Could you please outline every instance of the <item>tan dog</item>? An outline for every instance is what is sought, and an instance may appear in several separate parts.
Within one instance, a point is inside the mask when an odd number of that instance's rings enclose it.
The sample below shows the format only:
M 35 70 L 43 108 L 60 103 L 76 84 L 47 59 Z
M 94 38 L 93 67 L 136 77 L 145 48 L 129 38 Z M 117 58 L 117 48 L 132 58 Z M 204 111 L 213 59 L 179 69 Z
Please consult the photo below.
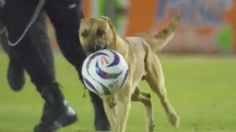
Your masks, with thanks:
M 146 109 L 147 115 L 147 123 L 149 132 L 153 131 L 154 127 L 151 99 L 150 94 L 146 93 L 140 91 L 138 87 L 138 83 L 143 79 L 147 81 L 152 90 L 159 96 L 162 106 L 163 106 L 168 118 L 172 125 L 178 128 L 179 122 L 179 118 L 171 104 L 168 99 L 165 86 L 165 82 L 161 64 L 157 56 L 156 51 L 161 49 L 173 38 L 177 20 L 175 20 L 157 34 L 153 36 L 133 37 L 129 37 L 123 38 L 118 35 L 111 22 L 108 17 L 100 17 L 98 18 L 85 18 L 81 20 L 81 23 L 79 33 L 80 40 L 83 47 L 86 52 L 89 53 L 102 49 L 112 49 L 119 52 L 124 57 L 128 64 L 129 68 L 129 75 L 128 80 L 126 86 L 119 91 L 111 95 L 101 96 L 103 100 L 104 105 L 106 114 L 111 125 L 112 131 L 117 132 L 125 132 L 129 111 L 130 111 L 131 101 L 139 101 L 143 103 Z

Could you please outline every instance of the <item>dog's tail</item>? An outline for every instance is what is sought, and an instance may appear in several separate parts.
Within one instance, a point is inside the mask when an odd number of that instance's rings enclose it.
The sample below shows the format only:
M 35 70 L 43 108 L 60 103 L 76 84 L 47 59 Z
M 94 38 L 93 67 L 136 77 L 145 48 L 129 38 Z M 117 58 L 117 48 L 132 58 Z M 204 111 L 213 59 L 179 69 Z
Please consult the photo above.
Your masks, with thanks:
M 179 21 L 181 16 L 178 16 L 174 18 L 167 27 L 163 28 L 160 32 L 152 36 L 145 37 L 148 42 L 153 50 L 156 52 L 159 51 L 165 47 L 168 43 L 174 36 L 174 33 L 178 26 Z

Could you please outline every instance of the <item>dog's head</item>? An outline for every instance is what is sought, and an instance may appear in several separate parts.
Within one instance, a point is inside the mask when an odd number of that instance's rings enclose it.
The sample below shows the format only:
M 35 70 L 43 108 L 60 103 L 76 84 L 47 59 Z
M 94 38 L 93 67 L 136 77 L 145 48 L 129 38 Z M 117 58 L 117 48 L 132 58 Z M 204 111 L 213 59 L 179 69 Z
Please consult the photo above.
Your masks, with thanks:
M 116 40 L 116 32 L 112 25 L 111 20 L 107 17 L 101 16 L 103 17 L 91 18 L 85 18 L 81 19 L 81 22 L 79 32 L 79 36 L 81 44 L 86 53 L 90 53 L 94 52 L 98 50 L 109 48 L 109 46 L 115 42 Z

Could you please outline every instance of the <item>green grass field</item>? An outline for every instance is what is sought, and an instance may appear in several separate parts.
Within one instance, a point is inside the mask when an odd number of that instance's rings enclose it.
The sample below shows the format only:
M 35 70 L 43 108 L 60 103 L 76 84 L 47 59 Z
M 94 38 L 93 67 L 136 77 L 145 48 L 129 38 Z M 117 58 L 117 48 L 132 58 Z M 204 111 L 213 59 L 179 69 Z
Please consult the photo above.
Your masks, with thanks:
M 152 99 L 154 106 L 154 111 L 156 127 L 155 131 L 164 132 L 236 132 L 236 57 L 215 57 L 195 56 L 191 57 L 175 56 L 162 56 L 161 58 L 166 78 L 166 82 L 169 98 L 179 114 L 181 118 L 180 129 L 174 129 L 168 122 L 164 112 L 159 102 L 159 99 L 156 95 L 152 94 Z M 20 92 L 16 93 L 10 90 L 5 78 L 7 66 L 7 58 L 5 54 L 0 53 L 0 132 L 30 132 L 36 123 L 38 123 L 43 103 L 38 93 L 37 93 L 28 76 L 24 89 Z M 80 83 L 73 67 L 59 54 L 55 56 L 57 76 L 58 80 L 62 86 L 62 89 L 66 97 L 70 103 L 76 110 L 80 119 L 80 121 L 68 127 L 61 129 L 60 132 L 93 132 L 93 111 L 88 94 L 84 99 L 83 95 L 85 92 Z M 127 132 L 145 132 L 145 114 L 144 107 L 138 103 L 133 103 L 132 109 L 129 118 Z M 150 91 L 145 82 L 141 82 L 142 87 L 147 91 Z

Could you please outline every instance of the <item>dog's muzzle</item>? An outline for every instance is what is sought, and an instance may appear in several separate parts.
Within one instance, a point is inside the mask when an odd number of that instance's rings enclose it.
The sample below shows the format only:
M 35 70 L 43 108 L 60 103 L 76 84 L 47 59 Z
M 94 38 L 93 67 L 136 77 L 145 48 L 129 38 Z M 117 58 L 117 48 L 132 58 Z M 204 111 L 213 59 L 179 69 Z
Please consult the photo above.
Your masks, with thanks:
M 92 45 L 88 47 L 88 52 L 92 52 L 91 53 L 95 52 L 99 50 L 106 49 L 107 48 L 107 44 L 100 44 L 98 45 Z

